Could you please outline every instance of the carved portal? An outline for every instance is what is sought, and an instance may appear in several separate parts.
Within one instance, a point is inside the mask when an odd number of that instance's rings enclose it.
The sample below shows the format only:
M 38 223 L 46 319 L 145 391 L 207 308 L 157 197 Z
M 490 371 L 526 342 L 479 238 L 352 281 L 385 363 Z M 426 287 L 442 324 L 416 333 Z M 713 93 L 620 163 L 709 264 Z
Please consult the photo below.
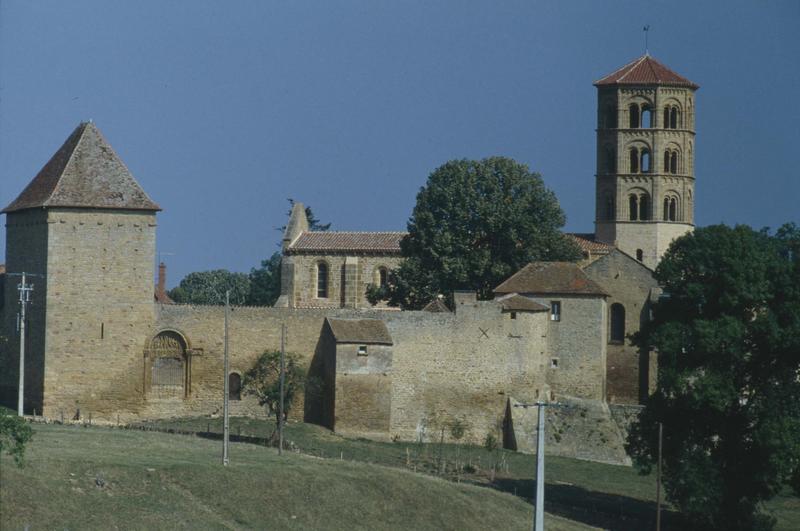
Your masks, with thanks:
M 153 398 L 183 398 L 188 396 L 190 384 L 190 364 L 184 339 L 178 333 L 171 331 L 164 331 L 155 336 L 150 343 L 149 354 L 149 396 Z

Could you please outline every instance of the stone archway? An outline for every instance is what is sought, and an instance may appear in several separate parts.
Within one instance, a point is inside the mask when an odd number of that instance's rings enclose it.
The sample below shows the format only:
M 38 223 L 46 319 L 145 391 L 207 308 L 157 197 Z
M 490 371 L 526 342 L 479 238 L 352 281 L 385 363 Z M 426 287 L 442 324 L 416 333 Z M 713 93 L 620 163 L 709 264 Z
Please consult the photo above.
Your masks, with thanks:
M 149 381 L 148 392 L 148 397 L 155 398 L 184 398 L 189 395 L 190 385 L 190 360 L 187 354 L 187 346 L 183 336 L 174 331 L 167 330 L 159 333 L 151 340 L 149 347 L 149 370 L 147 376 Z

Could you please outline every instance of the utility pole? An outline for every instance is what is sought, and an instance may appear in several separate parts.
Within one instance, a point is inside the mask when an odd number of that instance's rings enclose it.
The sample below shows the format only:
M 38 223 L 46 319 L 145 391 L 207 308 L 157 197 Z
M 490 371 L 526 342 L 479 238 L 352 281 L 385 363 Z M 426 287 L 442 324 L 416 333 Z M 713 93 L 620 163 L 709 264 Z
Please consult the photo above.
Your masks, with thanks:
M 279 446 L 278 453 L 282 456 L 283 440 L 284 410 L 285 410 L 284 399 L 285 373 L 285 339 L 286 327 L 285 323 L 282 323 L 281 330 L 281 341 L 280 364 L 280 387 L 279 391 L 280 395 L 279 400 L 279 421 L 278 425 L 279 439 Z
M 536 495 L 533 527 L 533 531 L 544 531 L 544 457 L 545 435 L 545 407 L 568 407 L 557 402 L 548 402 L 538 401 L 532 404 L 515 404 L 515 407 L 521 407 L 526 409 L 530 407 L 537 407 L 538 413 L 537 442 L 536 479 Z
M 661 531 L 661 486 L 662 464 L 662 451 L 663 429 L 663 424 L 659 421 L 658 428 L 659 426 L 658 435 L 658 452 L 657 475 L 657 493 L 656 491 L 657 502 L 656 531 Z
M 229 355 L 229 313 L 230 309 L 229 298 L 230 292 L 228 289 L 225 296 L 224 329 L 224 384 L 223 413 L 223 465 L 226 466 L 230 463 L 228 454 L 229 448 Z

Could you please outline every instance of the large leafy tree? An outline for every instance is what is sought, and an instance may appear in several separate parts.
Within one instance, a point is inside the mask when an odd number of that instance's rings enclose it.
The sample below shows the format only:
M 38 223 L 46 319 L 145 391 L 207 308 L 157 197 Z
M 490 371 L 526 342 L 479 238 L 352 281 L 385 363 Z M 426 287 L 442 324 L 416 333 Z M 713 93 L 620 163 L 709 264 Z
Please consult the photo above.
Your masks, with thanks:
M 373 289 L 369 295 L 372 300 L 388 297 L 391 303 L 418 309 L 439 294 L 450 296 L 454 290 L 463 289 L 476 290 L 482 298 L 490 298 L 494 287 L 531 261 L 575 260 L 581 256 L 575 244 L 563 236 L 559 229 L 565 224 L 565 217 L 553 192 L 546 188 L 539 174 L 533 173 L 526 166 L 508 158 L 493 157 L 478 161 L 470 160 L 456 160 L 448 162 L 434 171 L 418 194 L 416 205 L 408 224 L 409 235 L 400 243 L 405 261 L 391 277 L 388 289 L 384 293 Z
M 175 302 L 185 304 L 218 305 L 224 304 L 226 291 L 230 290 L 230 303 L 238 305 L 245 304 L 250 292 L 250 279 L 247 274 L 231 272 L 223 269 L 191 273 L 182 279 L 179 285 L 167 293 Z
M 721 225 L 702 228 L 675 241 L 654 273 L 667 294 L 654 307 L 654 319 L 644 327 L 635 342 L 658 353 L 658 386 L 629 435 L 628 448 L 640 470 L 649 472 L 657 456 L 657 424 L 664 423 L 664 485 L 669 498 L 701 529 L 769 529 L 773 519 L 759 512 L 760 503 L 776 494 L 797 472 L 800 461 L 800 264 L 797 253 L 800 236 L 796 227 L 788 224 L 773 236 L 742 226 L 732 228 Z
M 280 295 L 281 283 L 281 251 L 276 251 L 266 260 L 262 261 L 260 267 L 251 269 L 250 276 L 250 292 L 246 304 L 260 306 L 273 306 Z M 326 231 L 330 229 L 331 223 L 321 223 L 310 207 L 306 206 L 305 211 L 311 231 Z M 290 206 L 287 216 L 291 214 L 291 208 L 294 204 L 294 199 L 288 199 Z M 287 228 L 284 226 L 277 229 L 283 234 Z

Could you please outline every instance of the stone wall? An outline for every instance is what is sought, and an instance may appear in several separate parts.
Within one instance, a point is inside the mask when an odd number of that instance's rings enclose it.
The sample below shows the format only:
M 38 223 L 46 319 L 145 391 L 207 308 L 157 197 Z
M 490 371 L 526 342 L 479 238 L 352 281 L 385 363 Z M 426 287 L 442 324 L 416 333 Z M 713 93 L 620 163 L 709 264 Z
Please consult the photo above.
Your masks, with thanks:
M 51 417 L 72 416 L 79 410 L 108 413 L 131 410 L 136 403 L 143 385 L 141 360 L 144 345 L 142 331 L 152 328 L 154 282 L 155 214 L 151 212 L 62 209 L 49 209 L 48 213 L 47 264 L 47 310 L 44 414 Z
M 613 304 L 621 304 L 625 312 L 625 339 L 620 342 L 612 341 L 610 331 L 608 331 L 609 343 L 607 349 L 607 389 L 606 398 L 609 402 L 635 404 L 645 399 L 654 388 L 656 375 L 655 364 L 655 357 L 646 352 L 641 352 L 631 342 L 630 335 L 636 333 L 649 320 L 650 306 L 649 298 L 651 290 L 658 287 L 651 270 L 631 257 L 615 249 L 607 255 L 596 260 L 584 268 L 584 272 L 610 295 L 607 300 L 609 315 Z
M 290 276 L 291 280 L 282 285 L 282 293 L 291 293 L 286 299 L 288 307 L 299 308 L 367 308 L 371 307 L 365 296 L 367 285 L 378 283 L 377 271 L 382 267 L 390 270 L 398 268 L 402 259 L 395 255 L 367 255 L 351 256 L 339 254 L 322 254 L 318 255 L 300 254 L 284 255 L 283 260 L 286 264 L 282 270 Z M 328 284 L 328 298 L 317 298 L 317 265 L 321 262 L 327 264 L 329 273 Z
M 552 301 L 559 301 L 561 305 L 561 314 L 559 322 L 551 319 L 547 330 L 549 350 L 546 379 L 554 393 L 588 399 L 603 400 L 605 396 L 605 380 L 607 329 L 607 306 L 603 297 L 590 297 L 570 295 L 533 296 L 532 299 L 550 308 Z
M 47 248 L 49 223 L 47 213 L 42 210 L 29 210 L 6 214 L 6 269 L 4 295 L 2 306 L 2 333 L 8 341 L 0 341 L 0 398 L 3 404 L 16 409 L 19 372 L 19 351 L 20 337 L 17 328 L 17 318 L 19 310 L 19 293 L 16 287 L 22 279 L 15 274 L 23 272 L 44 275 L 48 275 Z M 27 316 L 25 374 L 25 411 L 32 413 L 34 408 L 41 414 L 44 396 L 45 344 L 45 302 L 48 298 L 48 285 L 41 276 L 26 279 L 35 286 L 27 309 Z

